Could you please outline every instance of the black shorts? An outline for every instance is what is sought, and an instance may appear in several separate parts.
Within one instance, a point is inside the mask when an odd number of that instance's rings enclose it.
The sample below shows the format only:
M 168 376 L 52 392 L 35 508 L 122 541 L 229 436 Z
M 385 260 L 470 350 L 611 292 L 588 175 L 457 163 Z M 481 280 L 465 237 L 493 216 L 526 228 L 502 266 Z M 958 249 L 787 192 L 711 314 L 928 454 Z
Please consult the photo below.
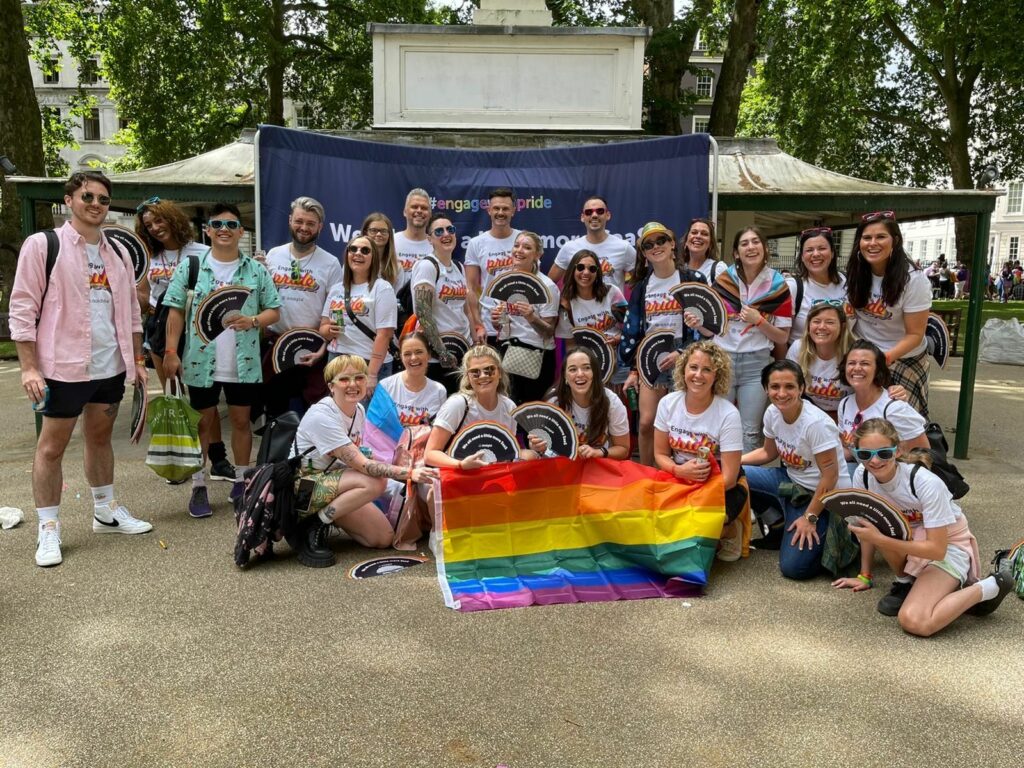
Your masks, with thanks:
M 189 400 L 191 407 L 198 411 L 214 407 L 219 403 L 221 391 L 223 390 L 227 404 L 231 406 L 237 406 L 250 407 L 259 401 L 262 384 L 248 383 L 227 383 L 215 381 L 211 387 L 207 388 L 192 386 L 188 387 Z
M 107 404 L 120 403 L 125 393 L 126 372 L 123 372 L 112 377 L 81 382 L 67 382 L 45 379 L 50 392 L 46 407 L 41 411 L 45 416 L 53 418 L 77 418 L 82 412 L 85 405 L 90 403 Z

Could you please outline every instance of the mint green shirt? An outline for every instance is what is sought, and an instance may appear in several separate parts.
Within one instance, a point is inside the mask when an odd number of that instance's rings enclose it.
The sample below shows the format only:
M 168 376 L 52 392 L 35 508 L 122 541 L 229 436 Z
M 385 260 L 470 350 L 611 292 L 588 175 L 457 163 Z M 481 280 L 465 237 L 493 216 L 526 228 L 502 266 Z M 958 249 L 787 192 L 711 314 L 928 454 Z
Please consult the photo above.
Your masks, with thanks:
M 213 273 L 207 262 L 211 257 L 209 249 L 200 257 L 200 264 L 193 301 L 186 317 L 183 332 L 187 340 L 182 364 L 183 378 L 186 385 L 206 388 L 213 386 L 216 357 L 216 342 L 203 343 L 194 331 L 194 310 L 216 287 Z M 252 258 L 241 252 L 232 284 L 249 288 L 251 292 L 241 310 L 244 316 L 254 316 L 266 309 L 277 309 L 281 304 L 277 291 L 267 270 Z M 259 343 L 260 329 L 236 331 L 236 358 L 239 383 L 262 383 L 262 369 Z M 188 259 L 183 259 L 176 268 L 163 298 L 163 304 L 184 311 L 187 299 L 189 266 Z

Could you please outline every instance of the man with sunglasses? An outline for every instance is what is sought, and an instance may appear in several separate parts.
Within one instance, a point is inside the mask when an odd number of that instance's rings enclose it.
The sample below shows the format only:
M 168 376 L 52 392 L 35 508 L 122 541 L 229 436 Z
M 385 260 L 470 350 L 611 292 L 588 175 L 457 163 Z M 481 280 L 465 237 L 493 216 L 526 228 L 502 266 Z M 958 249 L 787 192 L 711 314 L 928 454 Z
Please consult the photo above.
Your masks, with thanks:
M 100 232 L 111 203 L 111 182 L 101 172 L 74 172 L 66 183 L 64 203 L 71 218 L 55 232 L 57 244 L 56 261 L 48 265 L 48 234 L 38 233 L 27 238 L 19 256 L 10 303 L 10 330 L 18 352 L 23 389 L 43 418 L 33 463 L 32 485 L 39 523 L 35 560 L 38 566 L 53 566 L 62 562 L 59 514 L 63 481 L 62 459 L 79 417 L 83 415 L 84 463 L 94 502 L 93 532 L 98 533 L 140 534 L 153 530 L 151 524 L 134 518 L 125 507 L 116 503 L 113 489 L 114 461 L 111 434 L 127 381 L 145 388 L 148 379 L 142 345 L 142 321 L 131 260 Z
M 636 264 L 636 251 L 632 245 L 617 235 L 611 235 L 606 228 L 612 214 L 604 198 L 597 196 L 587 198 L 584 202 L 580 219 L 586 230 L 585 235 L 575 238 L 567 243 L 560 249 L 548 274 L 549 278 L 556 283 L 561 280 L 574 255 L 581 249 L 591 250 L 597 255 L 601 265 L 604 281 L 624 290 L 626 278 L 634 269 Z
M 513 264 L 511 251 L 520 230 L 512 228 L 511 221 L 515 211 L 515 194 L 510 188 L 500 187 L 490 191 L 488 213 L 492 223 L 491 229 L 472 238 L 467 246 L 465 258 L 465 274 L 470 290 L 479 296 L 486 293 L 495 278 L 511 269 Z M 481 317 L 488 344 L 497 347 L 497 332 L 488 312 L 483 312 Z M 473 341 L 482 342 L 483 337 L 477 337 Z
M 188 388 L 190 404 L 201 414 L 199 431 L 203 454 L 207 455 L 212 424 L 218 417 L 216 408 L 223 390 L 227 403 L 232 430 L 232 446 L 236 477 L 229 496 L 232 500 L 241 494 L 244 471 L 248 468 L 252 450 L 251 407 L 260 402 L 263 381 L 259 350 L 260 331 L 280 320 L 280 299 L 268 272 L 259 262 L 240 251 L 239 243 L 244 233 L 238 208 L 227 202 L 212 206 L 205 229 L 212 246 L 201 258 L 193 299 L 186 318 L 188 286 L 188 263 L 178 266 L 165 293 L 164 304 L 170 309 L 167 323 L 164 371 L 168 379 L 180 374 Z M 244 287 L 250 291 L 238 315 L 225 323 L 225 329 L 207 344 L 194 331 L 196 310 L 210 293 L 224 286 Z M 194 518 L 209 517 L 212 513 L 205 482 L 205 472 L 201 469 L 192 477 L 192 492 L 187 511 Z M 184 331 L 186 337 L 184 360 L 177 357 L 178 341 Z
M 280 319 L 264 333 L 262 346 L 264 379 L 268 385 L 264 389 L 266 412 L 271 418 L 288 410 L 305 411 L 307 407 L 327 394 L 323 379 L 327 344 L 317 353 L 309 353 L 294 367 L 274 375 L 271 354 L 274 343 L 281 334 L 297 328 L 318 329 L 326 296 L 331 288 L 342 280 L 341 261 L 316 243 L 322 229 L 325 216 L 323 205 L 312 197 L 302 196 L 292 201 L 289 223 L 291 242 L 272 248 L 266 255 L 266 266 L 280 298 Z

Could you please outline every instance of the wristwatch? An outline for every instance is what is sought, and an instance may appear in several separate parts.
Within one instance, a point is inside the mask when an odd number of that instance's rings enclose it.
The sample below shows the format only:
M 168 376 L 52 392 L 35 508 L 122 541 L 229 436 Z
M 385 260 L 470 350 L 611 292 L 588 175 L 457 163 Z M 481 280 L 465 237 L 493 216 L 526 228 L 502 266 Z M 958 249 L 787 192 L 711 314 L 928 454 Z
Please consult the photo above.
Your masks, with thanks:
M 817 524 L 819 519 L 819 515 L 809 512 L 805 514 L 805 517 L 809 523 L 813 524 Z

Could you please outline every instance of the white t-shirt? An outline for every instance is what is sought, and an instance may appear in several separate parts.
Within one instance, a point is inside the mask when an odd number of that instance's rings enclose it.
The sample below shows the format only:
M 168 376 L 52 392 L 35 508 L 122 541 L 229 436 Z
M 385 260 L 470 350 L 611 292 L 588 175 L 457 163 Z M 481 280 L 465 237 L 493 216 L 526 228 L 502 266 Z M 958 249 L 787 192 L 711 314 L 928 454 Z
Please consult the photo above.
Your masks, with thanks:
M 626 300 L 620 289 L 611 284 L 603 300 L 574 298 L 571 302 L 572 323 L 567 313 L 561 312 L 555 335 L 559 338 L 572 338 L 572 327 L 587 327 L 601 332 L 608 338 L 621 338 L 621 323 L 616 320 L 612 312 L 613 307 L 625 308 L 627 304 Z
M 395 329 L 397 325 L 397 301 L 394 289 L 388 281 L 378 277 L 371 289 L 368 283 L 354 284 L 350 287 L 350 294 L 347 298 L 348 307 L 354 316 L 372 331 L 387 328 Z M 319 313 L 317 322 L 319 326 L 320 315 L 335 321 L 335 312 L 342 312 L 343 330 L 339 338 L 331 341 L 328 346 L 328 352 L 358 355 L 368 361 L 373 353 L 374 340 L 357 327 L 352 321 L 346 308 L 346 299 L 343 282 L 338 282 L 331 289 Z M 384 365 L 393 359 L 389 352 L 385 352 Z
M 662 330 L 671 330 L 675 338 L 682 338 L 683 331 L 682 308 L 668 290 L 681 282 L 678 269 L 666 278 L 660 278 L 651 272 L 649 276 L 644 297 L 644 308 L 647 325 L 647 333 Z
M 355 414 L 350 418 L 343 413 L 332 397 L 329 395 L 312 405 L 302 418 L 296 433 L 296 445 L 300 455 L 310 448 L 315 449 L 301 460 L 303 469 L 311 458 L 314 470 L 323 471 L 333 464 L 335 469 L 343 468 L 345 464 L 329 455 L 332 451 L 350 444 L 360 445 L 366 418 L 363 406 L 358 403 Z
M 610 390 L 605 388 L 605 394 L 609 401 L 608 418 L 608 427 L 603 446 L 610 447 L 612 443 L 610 438 L 629 434 L 628 414 L 625 407 L 618 396 Z M 571 405 L 570 417 L 574 423 L 580 444 L 591 444 L 587 433 L 591 408 L 579 406 L 573 401 Z M 551 398 L 548 402 L 557 405 L 557 398 Z
M 535 348 L 554 349 L 554 337 L 544 339 L 525 317 L 518 315 L 510 315 L 508 328 L 501 331 L 499 335 L 500 339 L 505 340 L 512 338 Z M 538 272 L 535 276 L 543 283 L 548 295 L 548 301 L 542 305 L 535 305 L 534 310 L 539 313 L 540 317 L 546 319 L 557 317 L 559 313 L 558 305 L 559 293 L 556 284 L 545 275 Z
M 719 274 L 727 269 L 728 265 L 724 262 L 720 260 L 712 260 L 706 258 L 701 264 L 699 268 L 695 268 L 692 262 L 686 266 L 697 273 L 701 281 L 708 285 L 712 285 Z
M 788 277 L 786 281 L 792 297 L 794 312 L 789 340 L 793 343 L 802 338 L 806 327 L 806 321 L 808 313 L 815 304 L 829 300 L 842 302 L 842 310 L 851 326 L 855 318 L 852 308 L 847 301 L 846 282 L 845 275 L 840 274 L 840 284 L 821 284 L 809 278 L 803 280 L 803 294 L 799 308 L 796 304 L 797 296 L 797 279 Z
M 840 400 L 852 392 L 851 388 L 841 382 L 838 369 L 839 358 L 835 357 L 829 360 L 824 360 L 818 357 L 813 357 L 809 372 L 805 372 L 806 388 L 805 392 L 818 407 L 829 413 L 836 413 Z M 799 339 L 794 341 L 787 353 L 787 358 L 799 364 L 799 359 L 802 349 L 802 343 Z
M 272 248 L 266 255 L 266 267 L 278 292 L 281 301 L 279 321 L 268 328 L 278 334 L 297 328 L 319 328 L 321 312 L 328 293 L 333 286 L 342 280 L 342 270 L 339 260 L 323 248 L 317 247 L 311 254 L 300 259 L 293 259 L 289 244 Z M 298 266 L 296 273 L 299 277 L 293 278 L 292 262 L 297 262 Z
M 826 413 L 812 404 L 804 402 L 799 416 L 793 424 L 787 424 L 776 406 L 770 404 L 764 415 L 764 436 L 775 441 L 782 465 L 793 482 L 808 490 L 815 491 L 822 475 L 815 460 L 815 454 L 834 449 L 838 478 L 835 488 L 849 487 L 850 483 L 838 427 Z
M 725 351 L 736 354 L 753 352 L 772 349 L 774 344 L 767 336 L 740 319 L 739 315 L 730 313 L 728 327 L 725 334 L 715 336 L 714 341 Z M 737 281 L 741 302 L 746 306 L 750 298 L 757 298 L 766 294 L 771 285 L 774 270 L 766 266 L 749 286 L 741 279 Z M 779 328 L 790 328 L 793 318 L 772 316 L 764 320 Z
M 429 255 L 433 252 L 432 246 L 426 238 L 422 240 L 409 240 L 403 232 L 397 232 L 392 236 L 399 267 L 397 278 L 397 283 L 394 287 L 396 292 L 400 291 L 410 280 L 413 268 L 422 256 Z
M 499 395 L 497 405 L 493 411 L 485 410 L 475 397 L 467 397 L 460 394 L 455 394 L 447 399 L 441 407 L 434 419 L 434 425 L 440 427 L 453 434 L 457 434 L 462 429 L 480 421 L 490 421 L 503 425 L 515 435 L 516 427 L 512 414 L 517 405 L 508 397 Z
M 236 332 L 228 327 L 218 335 L 214 340 L 216 347 L 213 381 L 225 383 L 235 383 L 239 382 L 237 366 Z M 217 289 L 232 284 L 239 264 L 239 258 L 227 263 L 220 261 L 212 256 L 205 261 L 213 273 L 214 279 L 213 289 Z
M 868 472 L 867 489 L 883 496 L 905 516 L 912 527 L 936 528 L 953 524 L 962 516 L 962 511 L 941 479 L 921 465 L 914 477 L 914 487 L 917 497 L 911 491 L 910 475 L 914 465 L 899 461 L 896 474 L 889 483 L 881 483 Z M 852 488 L 865 489 L 864 476 L 866 471 L 863 465 L 858 465 L 853 474 Z
M 165 292 L 175 269 L 182 259 L 188 259 L 189 254 L 201 257 L 208 251 L 208 247 L 195 242 L 190 242 L 180 250 L 166 250 L 151 256 L 147 277 L 150 288 L 149 303 L 151 307 L 156 307 L 160 299 Z
M 397 408 L 400 422 L 404 426 L 409 426 L 430 423 L 448 397 L 443 385 L 427 378 L 425 388 L 418 392 L 413 392 L 404 385 L 402 372 L 381 380 L 379 384 L 393 400 Z
M 572 239 L 560 248 L 553 263 L 565 271 L 577 252 L 584 249 L 593 251 L 597 255 L 602 271 L 602 276 L 606 284 L 611 284 L 624 291 L 626 277 L 634 271 L 636 263 L 636 251 L 632 245 L 617 235 L 606 234 L 605 240 L 596 244 L 590 242 L 585 235 Z
M 714 396 L 711 405 L 701 414 L 692 414 L 686 409 L 685 392 L 672 392 L 663 398 L 658 405 L 654 425 L 656 429 L 667 433 L 675 464 L 682 464 L 697 457 L 699 448 L 707 447 L 719 460 L 723 451 L 743 451 L 742 421 L 738 409 L 722 397 Z
M 913 440 L 926 432 L 926 420 L 906 402 L 891 399 L 887 391 L 883 390 L 881 396 L 870 406 L 862 412 L 858 425 L 872 418 L 884 418 L 893 424 L 901 441 Z M 854 425 L 858 412 L 855 397 L 851 395 L 840 402 L 837 419 L 844 446 L 852 446 L 855 429 Z
M 89 270 L 91 333 L 91 349 L 89 369 L 89 376 L 91 380 L 110 378 L 125 370 L 123 359 L 119 348 L 114 320 L 114 309 L 111 290 L 104 263 L 100 254 L 99 244 L 87 244 L 86 248 Z
M 468 339 L 471 335 L 470 321 L 465 307 L 467 299 L 467 285 L 465 277 L 459 264 L 455 261 L 448 267 L 425 258 L 418 261 L 412 272 L 411 283 L 414 296 L 418 285 L 429 285 L 434 289 L 435 301 L 433 302 L 434 318 L 439 333 L 454 332 L 461 334 Z M 435 362 L 436 358 L 432 356 L 430 361 Z
M 512 269 L 513 265 L 511 250 L 520 231 L 513 229 L 509 237 L 497 239 L 488 232 L 484 232 L 471 239 L 466 249 L 465 265 L 478 267 L 480 271 L 480 286 L 482 295 L 485 295 L 494 278 Z M 489 336 L 493 336 L 497 333 L 491 321 L 489 312 L 483 312 L 482 320 Z
M 869 300 L 866 306 L 856 311 L 858 321 L 855 335 L 874 343 L 884 352 L 890 351 L 905 335 L 904 314 L 930 310 L 931 306 L 931 284 L 924 272 L 920 270 L 910 269 L 910 278 L 895 306 L 886 305 L 882 297 L 882 277 L 873 275 Z M 915 356 L 926 350 L 926 341 L 923 337 L 918 346 L 904 355 L 905 358 Z

